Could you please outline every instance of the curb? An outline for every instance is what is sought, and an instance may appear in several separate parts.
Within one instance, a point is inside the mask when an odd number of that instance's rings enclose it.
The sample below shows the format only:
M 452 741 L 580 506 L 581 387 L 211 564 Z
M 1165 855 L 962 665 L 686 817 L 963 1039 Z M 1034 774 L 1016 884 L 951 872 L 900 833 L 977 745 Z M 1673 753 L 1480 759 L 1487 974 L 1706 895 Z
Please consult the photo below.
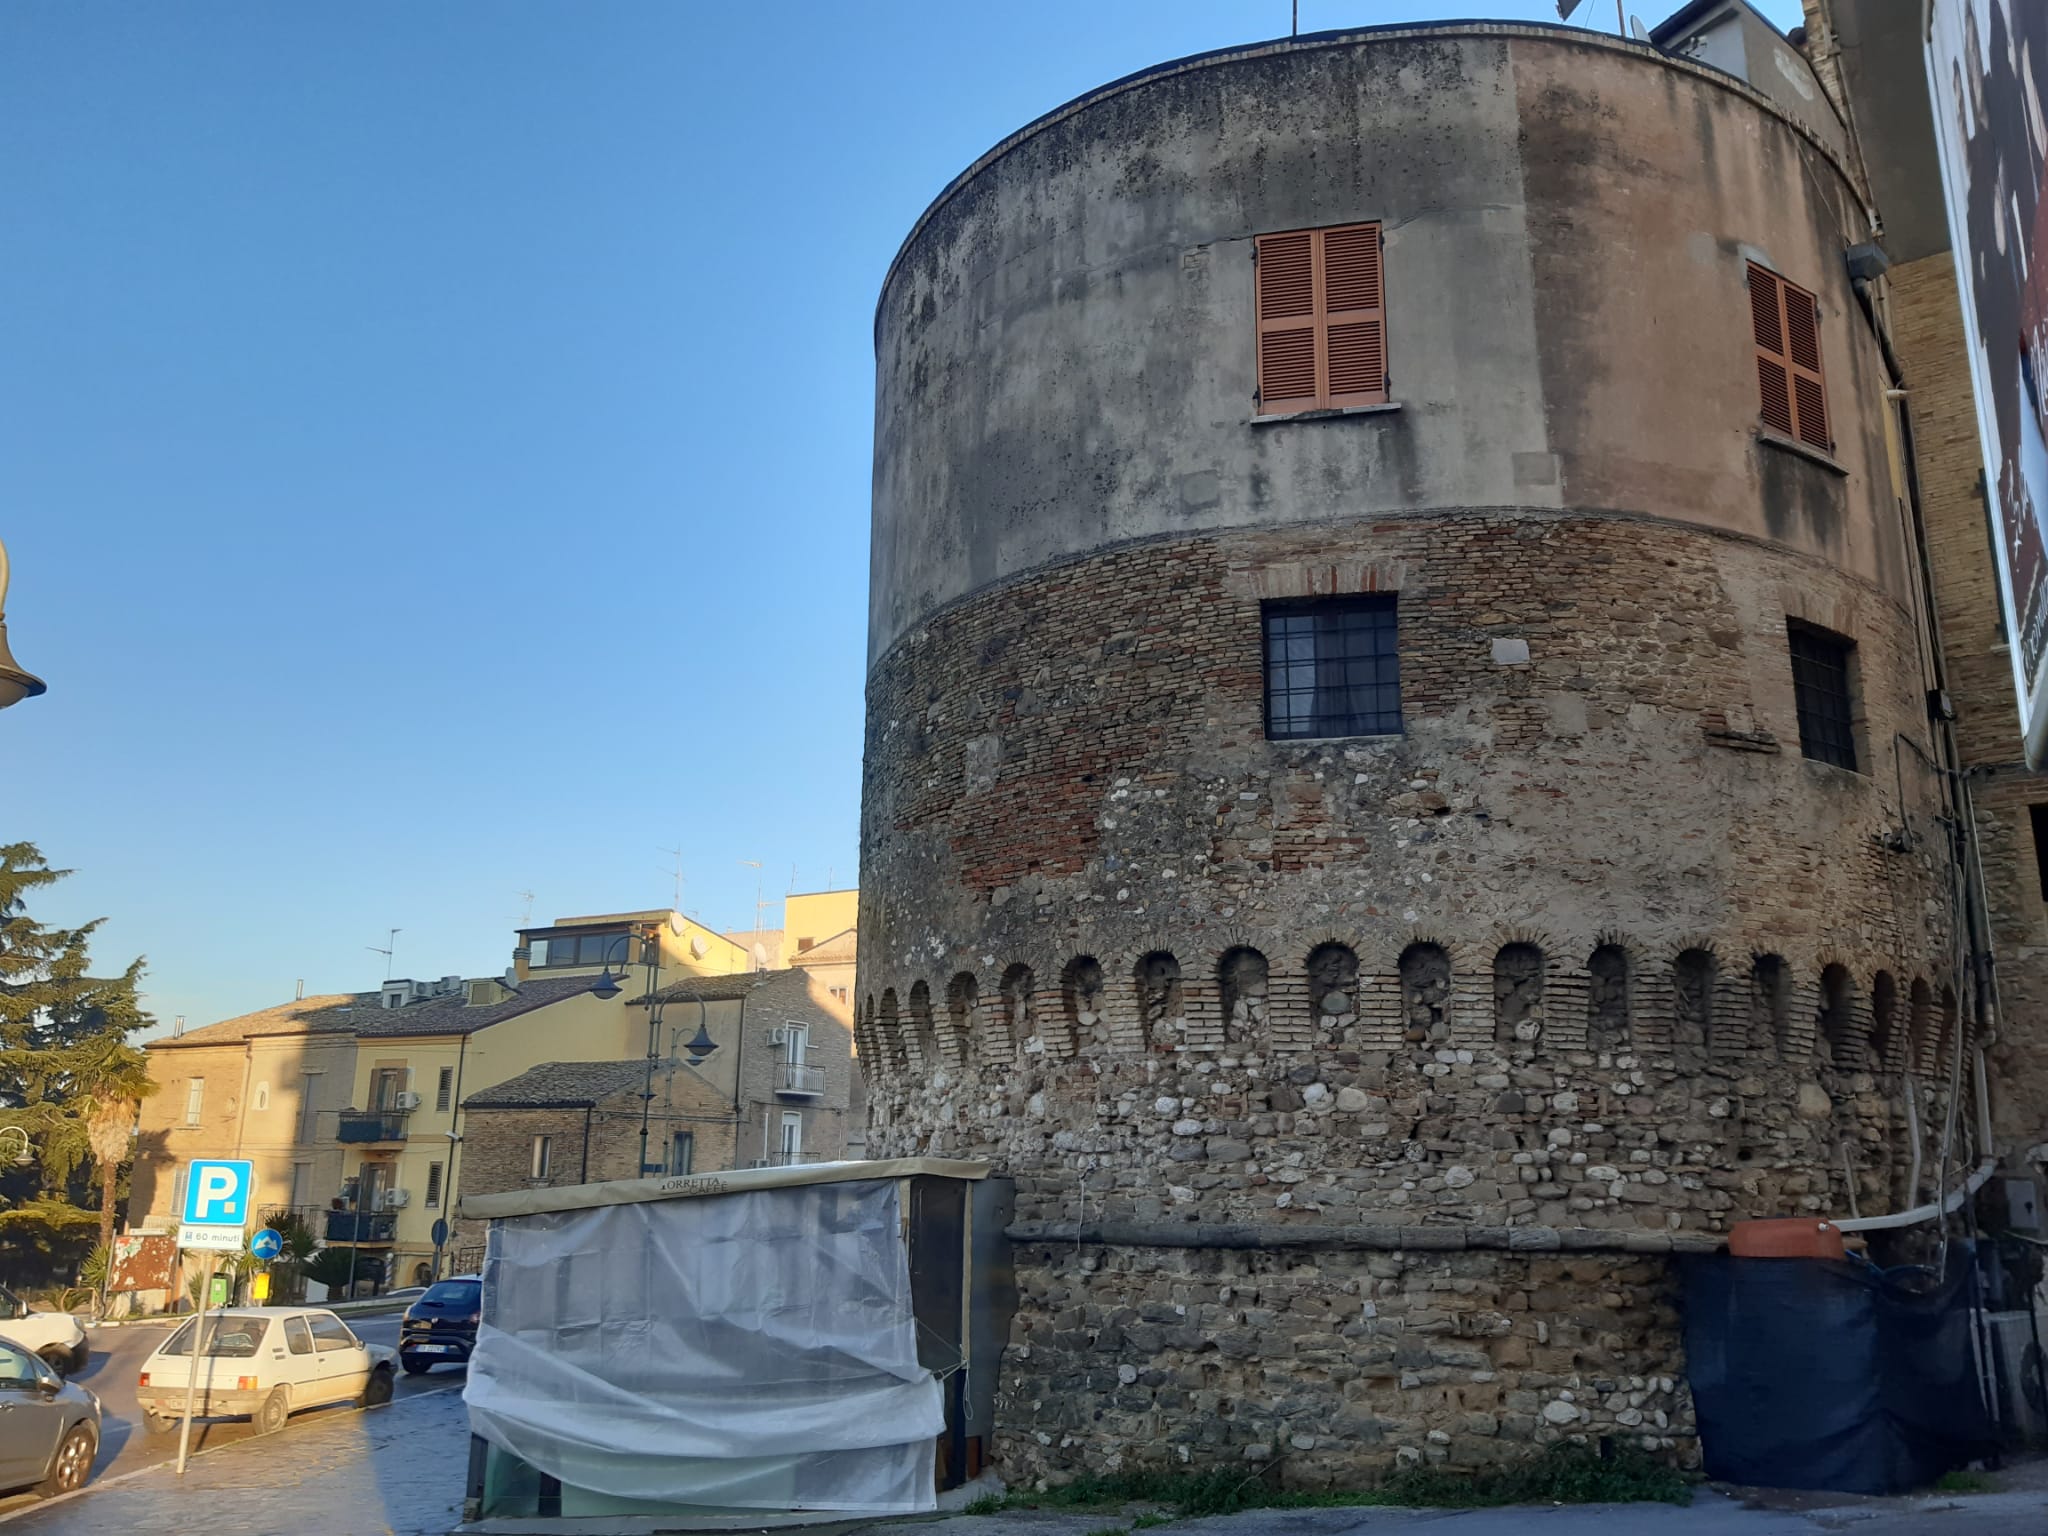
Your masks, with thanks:
M 87 1330 L 116 1329 L 127 1327 L 166 1325 L 180 1323 L 196 1314 L 192 1311 L 175 1312 L 95 1322 L 88 1317 L 71 1314 Z M 342 1317 L 377 1315 L 405 1310 L 416 1297 L 381 1299 L 337 1304 L 324 1308 Z M 210 1313 L 220 1309 L 209 1308 Z

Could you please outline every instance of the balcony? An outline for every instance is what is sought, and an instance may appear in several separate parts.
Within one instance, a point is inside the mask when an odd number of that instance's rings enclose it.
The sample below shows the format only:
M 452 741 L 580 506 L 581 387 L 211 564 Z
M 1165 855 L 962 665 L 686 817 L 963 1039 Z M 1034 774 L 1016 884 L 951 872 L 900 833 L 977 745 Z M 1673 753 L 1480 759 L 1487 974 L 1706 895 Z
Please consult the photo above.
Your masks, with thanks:
M 775 1150 L 765 1157 L 753 1161 L 750 1166 L 757 1168 L 771 1168 L 805 1166 L 828 1161 L 819 1154 L 807 1151 Z
M 821 1097 L 825 1091 L 825 1073 L 821 1067 L 792 1063 L 783 1066 L 781 1079 L 776 1089 L 778 1096 L 797 1098 L 812 1099 Z
M 339 1112 L 337 1138 L 343 1144 L 366 1144 L 403 1142 L 406 1138 L 408 1112 L 398 1110 L 382 1110 L 365 1112 L 351 1110 Z
M 326 1243 L 363 1244 L 389 1244 L 395 1240 L 396 1216 L 390 1213 L 331 1211 L 326 1213 L 325 1236 Z

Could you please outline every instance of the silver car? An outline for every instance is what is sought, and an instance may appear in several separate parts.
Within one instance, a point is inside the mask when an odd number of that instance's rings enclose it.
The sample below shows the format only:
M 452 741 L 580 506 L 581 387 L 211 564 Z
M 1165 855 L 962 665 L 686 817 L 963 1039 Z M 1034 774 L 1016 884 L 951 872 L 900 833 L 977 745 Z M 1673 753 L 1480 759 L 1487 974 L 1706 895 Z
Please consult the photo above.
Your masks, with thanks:
M 28 1486 L 48 1497 L 82 1488 L 89 1479 L 100 1440 L 102 1413 L 100 1400 L 83 1386 L 66 1382 L 44 1362 L 18 1346 L 0 1340 L 0 1493 Z

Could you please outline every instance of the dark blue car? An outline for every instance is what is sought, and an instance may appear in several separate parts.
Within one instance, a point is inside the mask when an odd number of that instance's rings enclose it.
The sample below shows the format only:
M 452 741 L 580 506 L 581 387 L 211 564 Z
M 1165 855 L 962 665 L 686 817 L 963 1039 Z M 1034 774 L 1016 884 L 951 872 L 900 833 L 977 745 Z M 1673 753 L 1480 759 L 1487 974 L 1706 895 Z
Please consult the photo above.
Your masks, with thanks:
M 434 1283 L 403 1315 L 399 1345 L 400 1364 L 408 1374 L 421 1374 L 440 1362 L 467 1363 L 475 1345 L 481 1305 L 481 1278 L 473 1275 L 452 1277 Z

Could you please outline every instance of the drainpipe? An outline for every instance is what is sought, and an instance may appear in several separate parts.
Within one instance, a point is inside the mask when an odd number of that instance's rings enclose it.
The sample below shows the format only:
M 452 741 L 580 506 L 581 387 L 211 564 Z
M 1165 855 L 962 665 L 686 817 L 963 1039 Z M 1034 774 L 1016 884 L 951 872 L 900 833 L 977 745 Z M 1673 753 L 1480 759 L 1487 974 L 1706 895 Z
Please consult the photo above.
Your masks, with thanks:
M 592 1120 L 594 1106 L 587 1105 L 583 1131 L 582 1152 L 578 1183 L 588 1183 L 588 1166 Z
M 458 1060 L 451 1097 L 451 1123 L 447 1133 L 449 1144 L 449 1172 L 444 1200 L 446 1209 L 451 1212 L 455 1210 L 459 1202 L 458 1166 L 461 1147 L 462 1099 L 461 1089 L 469 1034 L 465 1033 L 459 1039 Z
M 739 1139 L 744 1122 L 741 1106 L 746 1034 L 746 998 L 743 994 L 739 1000 L 739 1009 L 735 1058 L 735 1085 L 733 1099 L 733 1123 L 735 1128 L 734 1167 L 741 1166 Z M 765 1128 L 761 1158 L 767 1157 Z

